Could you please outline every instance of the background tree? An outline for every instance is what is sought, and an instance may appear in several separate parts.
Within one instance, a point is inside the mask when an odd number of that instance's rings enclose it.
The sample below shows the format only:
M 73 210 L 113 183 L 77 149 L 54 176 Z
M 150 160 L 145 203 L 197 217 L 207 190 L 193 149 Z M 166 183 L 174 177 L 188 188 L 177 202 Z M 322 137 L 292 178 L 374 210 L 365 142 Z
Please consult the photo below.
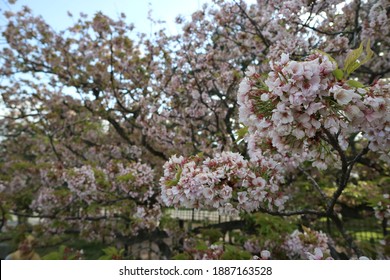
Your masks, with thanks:
M 162 218 L 162 204 L 192 207 L 221 208 L 227 214 L 258 211 L 273 215 L 295 217 L 291 219 L 265 219 L 259 214 L 243 215 L 241 221 L 215 226 L 224 232 L 239 227 L 248 240 L 237 240 L 237 248 L 206 247 L 216 238 L 208 238 L 205 248 L 194 253 L 191 239 L 199 230 L 187 233 L 179 232 L 180 238 L 189 235 L 179 251 L 191 258 L 231 256 L 231 250 L 244 250 L 259 255 L 262 249 L 270 249 L 275 257 L 319 257 L 318 248 L 322 248 L 323 258 L 330 254 L 333 246 L 327 238 L 309 228 L 304 228 L 288 237 L 294 228 L 290 223 L 305 223 L 297 217 L 313 219 L 328 218 L 336 224 L 347 243 L 342 242 L 349 256 L 363 254 L 347 233 L 340 215 L 356 206 L 375 208 L 386 233 L 389 210 L 388 188 L 389 104 L 389 4 L 385 1 L 260 1 L 249 7 L 245 2 L 216 1 L 194 13 L 188 22 L 178 16 L 177 23 L 183 25 L 183 33 L 168 37 L 163 29 L 150 38 L 143 35 L 136 37 L 134 27 L 126 23 L 124 14 L 116 21 L 99 12 L 92 18 L 82 15 L 73 26 L 57 33 L 39 17 L 35 17 L 27 7 L 16 13 L 6 12 L 8 23 L 3 35 L 7 42 L 0 52 L 3 81 L 1 88 L 2 100 L 7 113 L 0 121 L 2 132 L 0 169 L 2 212 L 16 214 L 22 223 L 24 218 L 34 216 L 42 218 L 40 226 L 33 229 L 41 234 L 75 232 L 83 237 L 113 244 L 119 240 L 127 244 L 145 239 L 155 241 L 168 258 L 176 249 L 168 248 L 162 239 L 173 232 L 167 219 Z M 289 71 L 289 79 L 300 79 L 302 69 L 316 71 L 318 66 L 322 70 L 304 79 L 301 92 L 307 89 L 315 98 L 306 102 L 304 94 L 286 105 L 289 89 L 283 88 L 279 97 L 277 76 Z M 283 223 L 279 237 L 268 235 L 257 228 Z M 179 196 L 193 181 L 193 200 Z M 360 111 L 375 127 L 353 120 Z M 259 130 L 263 120 L 273 120 L 272 129 Z M 291 143 L 282 130 L 288 124 L 295 144 Z M 275 106 L 289 106 L 295 102 L 303 108 L 296 111 Z M 320 92 L 328 92 L 327 103 L 320 105 Z M 352 56 L 360 46 L 365 46 L 365 55 Z M 217 190 L 225 202 L 212 201 Z M 257 192 L 248 200 L 248 186 Z M 320 53 L 313 54 L 317 50 L 330 54 L 335 61 Z M 223 171 L 214 179 L 206 170 L 214 174 Z M 356 193 L 363 195 L 356 205 Z M 363 194 L 367 184 L 372 192 Z M 357 174 L 356 180 L 351 180 L 351 174 Z M 176 153 L 185 157 L 170 157 Z M 270 204 L 263 204 L 265 197 Z

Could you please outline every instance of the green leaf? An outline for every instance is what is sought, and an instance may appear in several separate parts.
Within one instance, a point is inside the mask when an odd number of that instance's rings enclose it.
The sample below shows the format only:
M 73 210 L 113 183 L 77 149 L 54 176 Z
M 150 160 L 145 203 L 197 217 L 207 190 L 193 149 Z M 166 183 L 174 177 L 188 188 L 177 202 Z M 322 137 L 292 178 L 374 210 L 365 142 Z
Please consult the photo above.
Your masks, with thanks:
M 209 240 L 210 243 L 212 244 L 218 241 L 222 238 L 223 238 L 223 235 L 221 231 L 217 229 L 203 229 L 205 230 L 201 230 L 202 235 Z
M 170 180 L 165 182 L 166 186 L 171 187 L 176 186 L 178 182 L 178 180 L 174 179 Z
M 366 55 L 363 59 L 361 57 L 363 53 L 363 41 L 358 48 L 350 52 L 347 57 L 344 63 L 344 70 L 347 75 L 345 76 L 348 76 L 362 65 L 367 62 L 372 58 L 374 53 L 373 52 L 370 47 L 370 40 L 368 40 L 365 49 Z
M 343 76 L 343 71 L 341 69 L 337 69 L 332 72 L 332 73 L 334 77 L 338 80 L 342 80 Z
M 116 248 L 111 246 L 111 247 L 104 248 L 103 251 L 106 255 L 110 256 L 114 255 L 118 253 Z
M 133 174 L 129 173 L 127 174 L 125 174 L 117 177 L 117 180 L 120 182 L 125 182 L 134 181 L 135 178 Z
M 357 69 L 362 65 L 360 62 L 356 61 L 352 63 L 349 67 L 347 73 L 348 75 L 347 76 L 353 72 Z
M 238 137 L 237 140 L 238 141 L 242 140 L 248 132 L 248 127 L 244 126 L 244 127 L 239 129 L 237 132 Z
M 200 158 L 204 157 L 204 152 L 200 152 L 196 154 L 196 157 L 200 157 Z
M 168 187 L 172 187 L 176 185 L 177 185 L 177 184 L 179 181 L 181 176 L 182 170 L 182 168 L 180 167 L 178 167 L 178 172 L 176 174 L 175 179 L 173 179 L 169 181 L 166 182 L 166 184 Z
M 203 241 L 198 241 L 195 247 L 196 250 L 205 251 L 209 248 L 208 247 Z
M 344 62 L 344 70 L 347 74 L 348 75 L 358 68 L 360 65 L 357 61 L 363 52 L 363 43 L 361 43 L 359 47 L 359 48 L 356 49 L 351 51 L 347 56 Z
M 363 84 L 357 81 L 353 80 L 348 80 L 347 83 L 350 87 L 359 88 L 363 88 L 364 86 Z
M 227 245 L 229 244 L 225 245 L 225 251 L 221 257 L 222 260 L 247 260 L 251 259 L 251 254 L 248 252 L 244 251 L 237 247 L 232 245 Z

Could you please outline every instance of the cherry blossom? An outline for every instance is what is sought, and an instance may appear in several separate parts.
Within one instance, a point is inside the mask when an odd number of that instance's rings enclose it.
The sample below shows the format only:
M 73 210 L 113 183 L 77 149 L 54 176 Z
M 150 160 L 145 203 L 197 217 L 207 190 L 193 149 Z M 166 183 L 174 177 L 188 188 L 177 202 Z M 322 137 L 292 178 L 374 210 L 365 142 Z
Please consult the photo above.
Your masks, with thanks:
M 330 241 L 326 234 L 305 228 L 304 232 L 300 232 L 297 230 L 290 234 L 283 245 L 289 258 L 294 259 L 294 258 L 311 259 L 322 259 L 325 255 L 329 256 L 330 252 L 328 244 Z M 310 253 L 314 251 L 314 254 Z
M 288 197 L 279 192 L 278 183 L 282 182 L 283 178 L 277 173 L 279 171 L 269 169 L 260 162 L 248 162 L 239 154 L 228 152 L 224 152 L 213 157 L 204 159 L 200 157 L 186 158 L 173 156 L 164 166 L 164 176 L 160 179 L 161 187 L 161 197 L 164 204 L 168 206 L 194 208 L 214 208 L 219 210 L 221 214 L 230 215 L 237 215 L 240 210 L 250 212 L 254 211 L 260 207 L 272 209 L 275 208 L 281 210 Z M 267 182 L 263 177 L 269 176 Z

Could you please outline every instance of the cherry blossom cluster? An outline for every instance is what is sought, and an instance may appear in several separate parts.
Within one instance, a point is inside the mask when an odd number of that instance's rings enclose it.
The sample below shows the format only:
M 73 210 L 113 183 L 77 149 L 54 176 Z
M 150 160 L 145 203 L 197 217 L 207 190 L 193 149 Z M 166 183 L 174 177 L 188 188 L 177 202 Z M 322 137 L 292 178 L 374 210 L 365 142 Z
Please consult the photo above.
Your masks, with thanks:
M 368 12 L 368 16 L 366 22 L 363 26 L 362 34 L 363 38 L 367 37 L 369 38 L 378 35 L 383 36 L 389 33 L 388 26 L 389 28 L 389 17 L 387 11 L 389 3 L 385 0 L 381 0 L 373 4 Z
M 380 159 L 384 160 L 385 162 L 390 163 L 390 83 L 380 80 L 367 90 L 362 99 L 363 100 L 357 100 L 357 102 L 346 107 L 346 114 L 350 120 L 350 124 L 355 127 L 355 131 L 360 130 L 365 138 L 369 141 L 369 149 L 380 154 Z M 354 131 L 351 127 L 350 130 Z
M 248 240 L 243 244 L 244 249 L 252 254 L 259 254 L 261 252 L 261 248 L 259 244 L 259 242 L 256 238 L 256 240 Z
M 282 247 L 286 252 L 287 256 L 291 259 L 319 259 L 326 258 L 330 256 L 330 251 L 328 243 L 330 241 L 328 237 L 325 233 L 320 232 L 306 228 L 305 227 L 303 232 L 296 230 L 291 234 L 287 237 Z
M 44 168 L 40 169 L 39 176 L 39 181 L 41 185 L 38 192 L 32 202 L 30 206 L 33 210 L 44 215 L 50 215 L 56 211 L 60 204 L 64 209 L 69 207 L 73 203 L 74 199 L 73 195 L 68 191 L 63 188 L 65 182 L 63 176 L 64 170 L 60 167 L 54 165 L 49 168 Z
M 153 170 L 149 165 L 136 162 L 132 163 L 126 165 L 120 162 L 110 161 L 105 168 L 97 167 L 94 168 L 89 165 L 84 165 L 80 168 L 76 168 L 65 169 L 61 167 L 53 167 L 49 169 L 40 169 L 41 181 L 43 186 L 40 190 L 37 201 L 35 201 L 36 206 L 47 200 L 46 196 L 52 196 L 59 193 L 57 190 L 65 186 L 75 199 L 87 202 L 89 204 L 95 201 L 104 201 L 106 195 L 130 197 L 143 202 L 153 196 L 154 192 L 153 188 L 154 174 Z M 41 205 L 47 205 L 46 203 Z
M 324 259 L 329 260 L 333 260 L 333 258 L 332 257 L 328 257 L 324 256 L 324 251 L 323 253 L 322 249 L 317 247 L 317 248 L 314 249 L 314 253 L 309 252 L 305 252 L 307 257 L 307 259 L 312 260 L 322 260 Z
M 64 179 L 70 192 L 76 195 L 80 199 L 89 203 L 93 202 L 97 198 L 98 192 L 98 188 L 96 182 L 95 173 L 91 166 L 85 165 L 79 168 L 74 168 L 70 170 L 63 173 Z
M 136 207 L 136 211 L 135 212 L 132 216 L 132 230 L 133 234 L 137 233 L 141 230 L 152 230 L 156 229 L 159 225 L 160 220 L 162 216 L 162 212 L 161 208 L 159 204 L 156 204 L 151 207 L 139 206 Z
M 137 162 L 125 165 L 121 162 L 117 163 L 118 162 L 111 161 L 103 171 L 106 180 L 112 184 L 112 189 L 117 192 L 138 200 L 142 202 L 146 201 L 154 195 L 154 171 L 148 164 L 144 164 Z
M 337 65 L 326 55 L 318 53 L 309 56 L 306 61 L 299 62 L 290 59 L 287 54 L 283 54 L 279 62 L 271 63 L 272 70 L 264 81 L 254 68 L 250 67 L 240 85 L 238 95 L 240 121 L 249 128 L 248 145 L 250 156 L 257 159 L 271 158 L 283 164 L 287 167 L 294 167 L 304 161 L 311 161 L 313 166 L 325 170 L 329 164 L 337 161 L 338 155 L 328 146 L 332 144 L 334 148 L 348 149 L 348 138 L 354 133 L 361 133 L 369 142 L 369 148 L 373 151 L 378 152 L 383 160 L 390 162 L 389 152 L 390 142 L 390 115 L 388 111 L 390 104 L 390 93 L 388 84 L 379 82 L 370 87 L 353 86 L 352 81 L 337 80 L 333 73 L 337 69 Z
M 287 198 L 279 192 L 279 184 L 283 181 L 283 177 L 279 175 L 276 171 L 268 168 L 268 166 L 262 166 L 260 161 L 254 162 L 249 162 L 240 155 L 236 153 L 228 152 L 218 154 L 213 158 L 208 158 L 204 159 L 198 156 L 189 158 L 172 156 L 164 166 L 164 176 L 160 179 L 161 187 L 161 196 L 163 203 L 167 206 L 194 208 L 214 208 L 219 210 L 221 214 L 232 215 L 236 215 L 241 211 L 253 212 L 261 207 L 272 209 L 274 208 L 281 210 Z
M 104 167 L 94 167 L 87 165 L 67 169 L 61 166 L 54 165 L 49 168 L 41 168 L 40 173 L 40 180 L 41 186 L 30 206 L 33 210 L 45 217 L 50 217 L 56 212 L 56 219 L 61 221 L 61 226 L 57 224 L 55 233 L 62 233 L 69 227 L 80 229 L 80 235 L 89 240 L 99 239 L 101 235 L 105 236 L 105 240 L 115 240 L 117 232 L 124 235 L 136 235 L 141 230 L 152 230 L 158 227 L 162 212 L 159 204 L 151 204 L 150 199 L 155 195 L 154 184 L 154 172 L 149 165 L 136 162 L 126 164 L 119 161 L 110 161 Z M 121 227 L 121 215 L 131 220 L 132 225 L 130 229 Z M 50 220 L 42 219 L 41 226 L 48 229 L 52 226 Z
M 123 235 L 123 230 L 120 225 L 118 221 L 114 219 L 106 219 L 99 221 L 95 221 L 87 220 L 75 221 L 69 224 L 69 226 L 80 230 L 79 236 L 86 240 L 94 242 L 101 240 L 102 236 L 106 242 L 112 242 L 117 240 L 117 234 L 122 233 Z
M 298 163 L 308 157 L 316 158 L 324 154 L 319 151 L 310 151 L 309 147 L 313 141 L 319 141 L 315 137 L 318 131 L 322 126 L 317 116 L 319 110 L 325 108 L 321 101 L 323 97 L 329 96 L 329 83 L 332 79 L 331 72 L 336 68 L 326 56 L 313 56 L 310 60 L 303 62 L 298 62 L 290 60 L 288 55 L 283 54 L 280 62 L 271 64 L 272 70 L 264 83 L 253 67 L 248 69 L 246 73 L 247 77 L 242 80 L 238 93 L 238 102 L 240 106 L 240 121 L 249 128 L 250 135 L 247 140 L 251 157 L 262 158 L 271 154 L 258 154 L 272 148 L 281 156 L 287 158 L 294 157 L 294 161 L 285 161 Z M 267 144 L 263 149 L 258 143 L 260 139 Z M 317 166 L 323 163 L 320 158 Z
M 98 184 L 96 183 L 95 172 L 91 166 L 87 165 L 84 165 L 79 168 L 64 169 L 61 167 L 53 167 L 49 169 L 43 169 L 40 171 L 42 186 L 39 191 L 38 195 L 31 205 L 33 209 L 49 213 L 60 206 L 60 208 L 75 202 L 84 201 L 90 204 L 99 198 L 99 193 Z
M 108 216 L 107 219 L 102 219 L 97 222 L 92 219 L 92 220 L 85 219 L 80 222 L 76 221 L 74 224 L 74 228 L 79 228 L 81 236 L 86 239 L 92 241 L 100 240 L 103 235 L 107 242 L 112 242 L 118 239 L 118 236 L 137 236 L 142 230 L 152 231 L 156 229 L 159 225 L 160 220 L 162 216 L 162 213 L 160 205 L 156 204 L 150 207 L 144 206 L 136 206 L 134 207 L 128 206 L 127 211 L 121 215 L 129 215 L 125 217 L 131 220 L 131 227 L 124 226 L 123 221 L 122 221 L 112 213 L 105 211 Z M 100 215 L 104 210 L 103 208 L 99 208 Z M 117 209 L 116 214 L 120 213 Z
M 270 259 L 271 255 L 270 251 L 266 250 L 262 250 L 259 244 L 259 242 L 256 238 L 256 240 L 248 240 L 245 242 L 243 246 L 245 250 L 249 252 L 253 255 L 254 255 L 253 259 L 258 260 L 263 260 Z
M 41 187 L 38 194 L 31 204 L 30 207 L 34 210 L 45 215 L 50 215 L 57 210 L 59 205 L 65 209 L 71 205 L 74 200 L 72 195 L 68 192 L 59 189 L 47 187 Z

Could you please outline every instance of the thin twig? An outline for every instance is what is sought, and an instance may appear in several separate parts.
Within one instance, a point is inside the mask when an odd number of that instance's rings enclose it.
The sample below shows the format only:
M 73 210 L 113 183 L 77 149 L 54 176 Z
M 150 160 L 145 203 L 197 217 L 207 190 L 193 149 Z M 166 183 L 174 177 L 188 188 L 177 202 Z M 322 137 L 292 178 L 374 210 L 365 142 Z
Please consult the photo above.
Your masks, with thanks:
M 299 169 L 311 182 L 314 188 L 318 191 L 322 198 L 325 202 L 325 204 L 328 200 L 329 199 L 318 184 L 316 180 L 306 171 L 301 167 L 299 165 Z

